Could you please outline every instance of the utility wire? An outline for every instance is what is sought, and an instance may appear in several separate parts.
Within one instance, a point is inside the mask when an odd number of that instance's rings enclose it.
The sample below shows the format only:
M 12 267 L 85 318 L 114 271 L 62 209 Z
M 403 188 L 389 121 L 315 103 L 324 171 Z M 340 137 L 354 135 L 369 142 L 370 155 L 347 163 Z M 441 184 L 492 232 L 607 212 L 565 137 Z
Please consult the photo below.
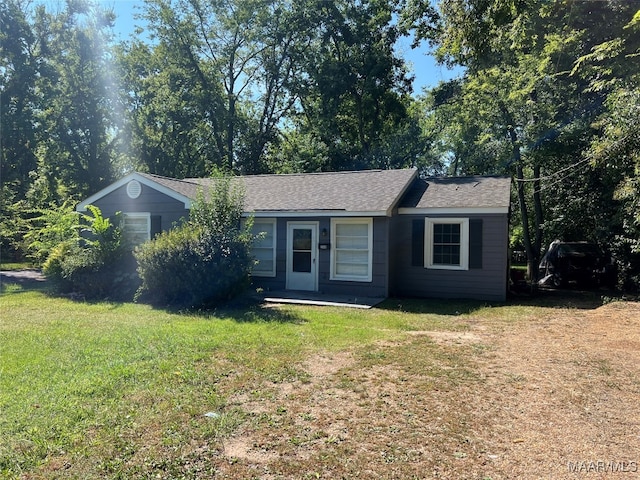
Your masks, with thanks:
M 566 175 L 560 178 L 559 178 L 552 182 L 544 185 L 541 185 L 536 191 L 536 192 L 540 192 L 546 190 L 553 187 L 558 184 L 575 174 L 579 173 L 579 171 L 584 169 L 587 165 L 583 165 L 575 170 L 570 172 Z M 577 163 L 576 166 L 578 165 Z
M 552 179 L 565 172 L 574 169 L 580 169 L 586 163 L 594 159 L 594 154 L 589 154 L 584 158 L 577 162 L 548 175 L 535 178 L 519 179 L 514 179 L 516 182 L 525 183 L 549 180 Z M 608 150 L 614 149 L 619 145 L 625 142 L 629 139 L 630 135 L 626 135 L 614 142 Z M 577 172 L 573 171 L 548 185 L 544 185 L 544 189 L 556 184 Z
M 551 179 L 559 175 L 568 170 L 570 170 L 592 159 L 589 156 L 575 163 L 563 168 L 553 173 L 548 175 L 535 178 L 519 179 L 514 179 L 518 182 L 526 183 L 531 182 L 542 181 Z M 562 177 L 565 178 L 567 177 Z

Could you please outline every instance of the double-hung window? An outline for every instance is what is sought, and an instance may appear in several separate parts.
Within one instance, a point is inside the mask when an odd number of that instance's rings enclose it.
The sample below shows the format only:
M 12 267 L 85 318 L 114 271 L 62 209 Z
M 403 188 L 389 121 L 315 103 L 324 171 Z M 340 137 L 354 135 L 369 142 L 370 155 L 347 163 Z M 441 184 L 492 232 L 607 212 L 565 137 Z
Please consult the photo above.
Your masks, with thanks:
M 252 228 L 254 239 L 252 247 L 252 254 L 257 263 L 253 266 L 252 275 L 257 276 L 274 277 L 276 274 L 276 219 L 267 219 L 255 218 Z
M 373 223 L 372 218 L 347 218 L 343 219 L 333 218 L 331 222 L 332 241 L 331 258 L 331 280 L 361 281 L 372 282 Z
M 437 269 L 448 269 L 467 270 L 469 266 L 469 218 L 427 218 L 425 228 L 425 267 Z
M 138 245 L 151 239 L 151 218 L 150 213 L 146 213 L 125 213 L 123 217 L 123 235 L 126 242 L 133 246 Z

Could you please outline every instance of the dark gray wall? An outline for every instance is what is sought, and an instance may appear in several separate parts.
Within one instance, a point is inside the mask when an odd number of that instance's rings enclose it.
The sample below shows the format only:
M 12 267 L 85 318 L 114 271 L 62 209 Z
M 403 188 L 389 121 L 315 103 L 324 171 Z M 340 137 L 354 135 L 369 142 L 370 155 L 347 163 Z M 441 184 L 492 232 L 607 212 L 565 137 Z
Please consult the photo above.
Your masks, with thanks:
M 373 217 L 373 251 L 372 282 L 336 281 L 330 279 L 330 250 L 319 250 L 318 255 L 319 268 L 318 277 L 318 289 L 320 293 L 336 294 L 365 297 L 384 297 L 388 296 L 389 282 L 388 241 L 389 219 L 385 217 Z M 329 242 L 331 238 L 331 219 L 326 217 L 295 217 L 291 218 L 278 218 L 277 225 L 276 277 L 253 277 L 253 282 L 255 286 L 271 290 L 284 290 L 286 285 L 286 267 L 287 223 L 291 221 L 301 221 L 318 222 L 319 242 Z M 324 228 L 328 233 L 326 239 L 319 236 Z
M 391 294 L 397 296 L 429 298 L 464 298 L 494 301 L 505 301 L 507 292 L 508 256 L 508 215 L 445 215 L 441 217 L 482 218 L 482 268 L 465 270 L 428 269 L 423 266 L 412 266 L 412 220 L 424 220 L 425 215 L 401 215 L 393 218 L 390 235 L 391 239 L 391 261 L 393 266 L 391 278 Z M 431 219 L 438 216 L 428 215 Z
M 126 184 L 103 197 L 94 203 L 102 212 L 103 216 L 109 217 L 115 216 L 116 212 L 129 213 L 141 213 L 148 212 L 152 215 L 156 215 L 161 217 L 161 230 L 170 230 L 176 222 L 180 222 L 184 218 L 188 218 L 189 212 L 184 206 L 183 202 L 174 199 L 143 184 L 140 196 L 135 199 L 130 199 L 126 192 Z

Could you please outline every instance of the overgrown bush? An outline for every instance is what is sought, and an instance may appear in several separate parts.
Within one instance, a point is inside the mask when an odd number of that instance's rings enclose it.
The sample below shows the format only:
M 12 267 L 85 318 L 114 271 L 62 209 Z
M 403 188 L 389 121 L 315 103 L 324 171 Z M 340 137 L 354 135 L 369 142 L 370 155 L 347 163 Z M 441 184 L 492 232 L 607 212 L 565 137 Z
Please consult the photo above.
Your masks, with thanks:
M 43 271 L 56 292 L 66 294 L 73 293 L 89 299 L 131 300 L 140 282 L 136 272 L 136 263 L 131 251 L 123 242 L 120 228 L 102 215 L 100 210 L 94 206 L 88 206 L 92 215 L 82 215 L 78 228 L 84 232 L 83 236 L 78 234 L 61 242 L 51 250 L 43 266 Z
M 137 248 L 135 254 L 138 264 L 138 271 L 142 284 L 136 296 L 137 300 L 180 308 L 210 307 L 233 297 L 248 287 L 250 270 L 253 263 L 250 250 L 251 240 L 250 225 L 241 225 L 244 200 L 243 192 L 233 187 L 231 178 L 218 178 L 207 197 L 201 191 L 191 210 L 189 220 L 183 225 L 163 234 Z
M 24 242 L 24 236 L 28 230 L 29 223 L 28 219 L 32 212 L 24 200 L 16 201 L 16 195 L 9 185 L 4 184 L 0 190 L 0 259 L 3 263 L 8 262 L 20 262 L 25 259 Z
M 72 201 L 67 201 L 60 205 L 51 205 L 47 208 L 33 209 L 33 217 L 29 219 L 29 230 L 24 236 L 28 256 L 35 265 L 43 265 L 49 256 L 59 245 L 67 243 L 76 243 L 80 240 L 81 216 L 74 210 Z

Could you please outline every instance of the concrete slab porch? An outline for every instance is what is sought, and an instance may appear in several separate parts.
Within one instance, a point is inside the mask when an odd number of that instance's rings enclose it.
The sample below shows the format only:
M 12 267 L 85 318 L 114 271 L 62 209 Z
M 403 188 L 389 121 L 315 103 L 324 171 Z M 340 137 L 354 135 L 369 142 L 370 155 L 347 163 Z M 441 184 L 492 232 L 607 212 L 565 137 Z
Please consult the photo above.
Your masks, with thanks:
M 354 308 L 369 309 L 385 300 L 383 297 L 357 297 L 345 295 L 335 295 L 323 294 L 315 292 L 295 291 L 270 291 L 262 293 L 262 298 L 266 303 L 281 304 L 293 304 L 323 306 L 332 306 Z

